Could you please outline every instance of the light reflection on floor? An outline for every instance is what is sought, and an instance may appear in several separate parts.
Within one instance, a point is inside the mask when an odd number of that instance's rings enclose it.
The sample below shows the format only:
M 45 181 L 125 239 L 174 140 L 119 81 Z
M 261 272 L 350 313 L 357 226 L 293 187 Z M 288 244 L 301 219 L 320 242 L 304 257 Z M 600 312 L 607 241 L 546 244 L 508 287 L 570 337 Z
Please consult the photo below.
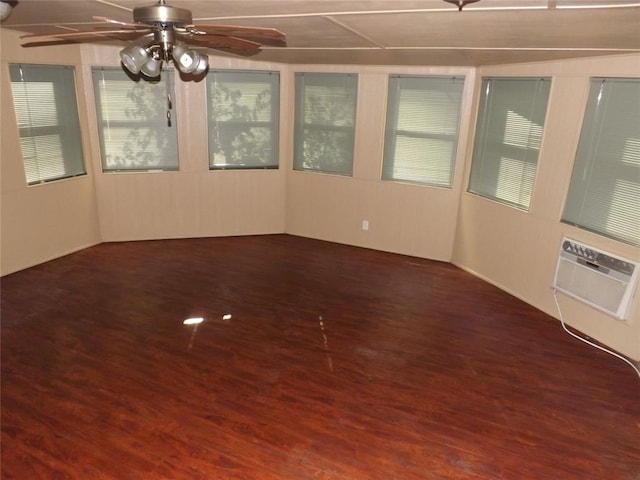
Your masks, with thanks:
M 319 316 L 319 323 L 323 339 L 323 347 L 325 351 L 329 370 L 333 373 L 333 366 L 332 357 L 329 350 L 328 339 L 325 330 L 324 326 L 324 322 L 322 316 Z

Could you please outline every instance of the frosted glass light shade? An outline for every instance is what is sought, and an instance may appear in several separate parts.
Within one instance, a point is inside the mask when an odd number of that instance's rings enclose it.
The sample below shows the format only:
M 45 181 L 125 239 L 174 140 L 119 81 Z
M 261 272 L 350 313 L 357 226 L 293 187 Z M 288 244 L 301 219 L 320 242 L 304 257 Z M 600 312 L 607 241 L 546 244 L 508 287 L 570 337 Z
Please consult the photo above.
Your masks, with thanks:
M 162 62 L 161 60 L 151 57 L 140 69 L 141 73 L 148 77 L 152 78 L 157 77 L 160 73 Z
M 0 2 L 0 21 L 3 21 L 7 19 L 10 15 L 13 9 L 13 7 L 10 3 Z
M 194 75 L 198 75 L 204 73 L 208 68 L 208 56 L 205 54 L 198 53 L 198 57 L 199 57 L 196 68 L 194 69 L 193 73 Z
M 173 58 L 176 65 L 179 70 L 184 73 L 192 73 L 197 69 L 200 61 L 200 54 L 197 52 L 188 48 L 183 44 L 179 43 L 174 46 L 172 53 Z
M 143 65 L 150 59 L 146 49 L 139 45 L 132 45 L 120 51 L 120 56 L 123 64 L 131 73 L 135 74 L 139 73 Z

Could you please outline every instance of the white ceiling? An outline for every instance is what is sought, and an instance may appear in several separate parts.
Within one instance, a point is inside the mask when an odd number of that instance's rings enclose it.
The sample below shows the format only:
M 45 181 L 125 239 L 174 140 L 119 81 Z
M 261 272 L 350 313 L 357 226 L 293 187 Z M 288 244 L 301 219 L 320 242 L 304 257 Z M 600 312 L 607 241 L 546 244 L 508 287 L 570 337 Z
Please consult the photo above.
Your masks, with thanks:
M 475 66 L 640 52 L 640 0 L 484 0 L 468 5 L 459 13 L 455 5 L 439 0 L 168 0 L 169 5 L 192 10 L 194 23 L 243 25 L 278 28 L 288 36 L 288 48 L 266 47 L 252 59 L 287 63 L 356 64 L 383 65 Z M 83 30 L 105 25 L 93 22 L 92 16 L 105 16 L 119 21 L 132 22 L 132 7 L 155 4 L 154 0 L 21 0 L 1 27 L 36 33 L 58 31 Z

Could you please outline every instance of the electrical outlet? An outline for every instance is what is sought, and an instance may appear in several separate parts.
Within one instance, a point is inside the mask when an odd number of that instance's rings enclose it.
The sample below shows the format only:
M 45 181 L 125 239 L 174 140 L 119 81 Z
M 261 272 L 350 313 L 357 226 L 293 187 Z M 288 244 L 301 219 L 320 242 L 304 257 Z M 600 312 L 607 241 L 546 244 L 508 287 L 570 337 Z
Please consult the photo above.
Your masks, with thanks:
M 362 230 L 367 231 L 369 228 L 369 224 L 368 220 L 363 220 L 362 223 Z

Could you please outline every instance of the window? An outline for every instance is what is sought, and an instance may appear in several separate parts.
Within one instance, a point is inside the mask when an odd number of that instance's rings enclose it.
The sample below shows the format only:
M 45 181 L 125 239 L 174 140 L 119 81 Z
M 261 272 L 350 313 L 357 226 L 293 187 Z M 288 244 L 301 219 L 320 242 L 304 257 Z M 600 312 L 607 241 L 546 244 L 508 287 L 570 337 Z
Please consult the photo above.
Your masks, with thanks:
M 207 95 L 209 135 L 209 164 L 211 169 L 241 169 L 278 168 L 279 72 L 241 71 L 228 71 L 210 70 L 207 76 Z
M 541 144 L 551 81 L 547 79 L 515 78 L 483 78 L 482 89 L 476 132 L 469 186 L 469 192 L 509 205 L 525 210 L 529 208 L 535 178 L 538 156 Z
M 591 86 L 568 194 L 562 218 L 564 222 L 634 245 L 640 244 L 640 79 L 593 78 Z
M 353 170 L 353 158 L 357 89 L 357 74 L 296 73 L 296 84 L 294 150 L 294 169 L 320 172 L 350 176 Z
M 133 79 L 120 68 L 105 68 L 97 67 L 92 70 L 96 104 L 96 110 L 103 168 L 103 172 L 169 170 L 178 170 L 177 132 L 175 118 L 172 119 L 170 106 L 174 97 L 171 85 L 173 85 L 173 71 L 169 70 L 163 72 L 161 76 L 165 83 L 140 79 Z
M 30 185 L 87 174 L 84 165 L 77 105 L 73 67 L 59 66 L 11 64 L 10 69 L 10 76 L 13 99 L 19 131 L 27 183 Z
M 464 78 L 448 77 L 391 76 L 389 80 L 389 89 L 382 179 L 449 187 L 452 183 L 453 169 L 457 144 L 460 111 Z

